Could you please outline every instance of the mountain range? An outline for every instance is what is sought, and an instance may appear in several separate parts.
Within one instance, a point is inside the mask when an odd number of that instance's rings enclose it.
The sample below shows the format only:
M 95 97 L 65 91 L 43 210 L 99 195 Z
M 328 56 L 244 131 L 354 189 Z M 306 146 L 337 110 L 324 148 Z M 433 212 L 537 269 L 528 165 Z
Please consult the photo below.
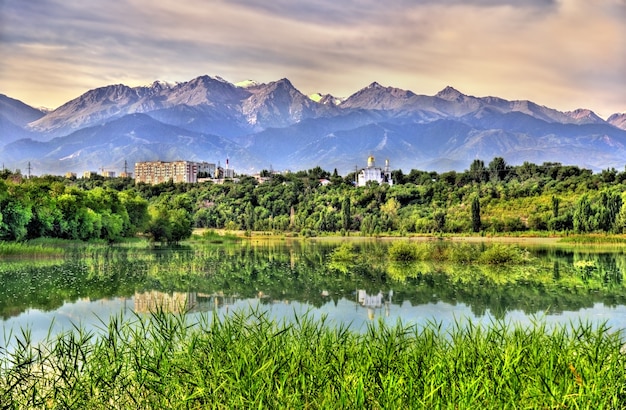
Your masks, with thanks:
M 373 155 L 380 163 L 389 158 L 391 169 L 448 171 L 468 169 L 474 159 L 490 160 L 498 155 L 510 164 L 556 162 L 588 168 L 596 171 L 613 167 L 621 170 L 626 163 L 626 114 L 615 114 L 604 120 L 588 109 L 563 112 L 524 100 L 511 101 L 496 97 L 473 97 L 448 86 L 432 97 L 373 83 L 344 99 L 318 93 L 308 96 L 297 90 L 287 78 L 264 84 L 250 81 L 234 84 L 219 77 L 202 76 L 189 81 L 174 84 L 158 81 L 146 86 L 132 87 L 120 84 L 93 89 L 51 111 L 34 108 L 0 93 L 0 160 L 6 168 L 26 170 L 29 162 L 34 174 L 57 174 L 102 170 L 121 172 L 126 160 L 131 170 L 134 162 L 157 160 L 169 161 L 178 159 L 224 163 L 227 158 L 238 173 L 254 173 L 262 169 L 301 170 L 318 166 L 344 174 L 364 166 L 368 156 Z

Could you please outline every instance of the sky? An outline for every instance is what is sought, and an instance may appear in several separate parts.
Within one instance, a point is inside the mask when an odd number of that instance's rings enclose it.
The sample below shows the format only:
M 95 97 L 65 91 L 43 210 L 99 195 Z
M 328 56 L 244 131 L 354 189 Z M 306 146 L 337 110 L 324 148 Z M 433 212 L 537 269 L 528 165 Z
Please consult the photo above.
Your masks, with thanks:
M 449 85 L 470 96 L 498 96 L 511 100 L 528 100 L 563 111 L 586 107 L 604 118 L 616 112 L 626 112 L 626 0 L 217 0 L 0 0 L 0 93 L 37 107 L 55 108 L 89 90 L 111 84 L 146 85 L 154 81 L 185 82 L 202 75 L 218 76 L 234 83 L 248 79 L 266 83 L 287 77 L 303 94 L 322 93 L 344 98 L 373 82 L 431 96 Z

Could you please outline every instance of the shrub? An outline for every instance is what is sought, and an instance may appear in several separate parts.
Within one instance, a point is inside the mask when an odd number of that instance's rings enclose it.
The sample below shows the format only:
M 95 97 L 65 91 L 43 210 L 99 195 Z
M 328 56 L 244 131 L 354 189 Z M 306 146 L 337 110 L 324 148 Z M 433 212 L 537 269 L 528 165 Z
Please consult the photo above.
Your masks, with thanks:
M 495 244 L 482 253 L 479 259 L 482 263 L 495 265 L 502 264 L 520 263 L 523 261 L 522 252 L 517 246 L 504 245 L 500 244 Z
M 448 257 L 451 262 L 460 263 L 466 263 L 475 261 L 479 258 L 480 254 L 479 247 L 468 244 L 454 244 L 454 246 L 451 246 L 448 252 Z
M 388 251 L 390 260 L 395 261 L 413 261 L 418 259 L 418 257 L 415 246 L 409 242 L 403 241 L 394 241 Z

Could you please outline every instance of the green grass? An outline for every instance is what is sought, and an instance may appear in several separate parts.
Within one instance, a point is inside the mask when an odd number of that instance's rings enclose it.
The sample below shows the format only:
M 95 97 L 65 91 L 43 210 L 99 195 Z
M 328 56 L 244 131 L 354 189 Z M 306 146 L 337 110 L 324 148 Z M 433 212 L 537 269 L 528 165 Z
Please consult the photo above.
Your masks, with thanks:
M 304 316 L 289 322 L 276 323 L 257 311 L 237 312 L 225 319 L 205 316 L 192 326 L 184 316 L 157 312 L 130 322 L 115 318 L 102 325 L 101 334 L 89 333 L 79 328 L 39 344 L 30 343 L 28 330 L 15 337 L 17 349 L 10 353 L 0 351 L 0 403 L 7 409 L 40 408 L 82 409 L 139 408 L 145 409 L 318 408 L 597 408 L 618 409 L 626 407 L 626 354 L 621 351 L 621 335 L 603 326 L 580 324 L 551 329 L 540 322 L 531 327 L 511 326 L 499 321 L 484 327 L 461 321 L 447 330 L 435 323 L 417 326 L 372 324 L 365 332 L 355 332 Z
M 592 244 L 597 244 L 599 245 L 608 244 L 612 245 L 617 244 L 626 244 L 626 236 L 620 235 L 613 235 L 597 234 L 595 235 L 589 234 L 585 235 L 575 235 L 561 238 L 558 242 L 564 243 L 579 244 L 583 244 L 587 245 Z
M 217 231 L 210 229 L 199 231 L 202 233 L 192 235 L 192 239 L 194 240 L 216 244 L 240 242 L 242 239 L 234 233 L 224 232 L 220 234 Z
M 61 257 L 76 251 L 87 252 L 94 252 L 103 249 L 118 248 L 141 249 L 149 247 L 149 242 L 144 239 L 138 238 L 126 238 L 119 242 L 112 244 L 102 240 L 95 240 L 87 242 L 76 240 L 70 240 L 54 238 L 38 238 L 22 242 L 10 242 L 0 241 L 0 257 L 26 257 L 30 258 Z
M 53 246 L 42 244 L 34 244 L 18 242 L 4 242 L 0 241 L 0 257 L 7 256 L 18 256 L 41 257 L 61 256 L 65 253 L 63 249 Z

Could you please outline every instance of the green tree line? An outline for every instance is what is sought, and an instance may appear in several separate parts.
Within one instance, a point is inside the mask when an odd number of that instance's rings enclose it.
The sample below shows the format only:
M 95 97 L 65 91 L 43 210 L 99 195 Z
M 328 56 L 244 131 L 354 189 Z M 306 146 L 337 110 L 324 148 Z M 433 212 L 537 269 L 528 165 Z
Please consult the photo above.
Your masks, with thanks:
M 249 176 L 222 183 L 137 185 L 129 178 L 66 179 L 62 177 L 44 176 L 27 179 L 7 171 L 0 174 L 0 240 L 21 240 L 42 237 L 50 237 L 85 240 L 95 238 L 112 241 L 142 233 L 156 241 L 177 241 L 188 237 L 194 227 L 236 230 L 291 232 L 306 236 L 324 233 L 357 233 L 368 235 L 391 233 L 448 233 L 545 231 L 587 233 L 596 232 L 623 233 L 626 228 L 626 207 L 624 203 L 626 173 L 610 169 L 597 173 L 582 168 L 556 163 L 509 165 L 499 156 L 487 164 L 477 158 L 465 172 L 450 171 L 442 173 L 413 170 L 406 174 L 401 170 L 392 171 L 394 185 L 369 183 L 364 187 L 354 187 L 355 173 L 343 177 L 319 168 L 285 174 L 262 173 L 270 179 L 262 183 Z

